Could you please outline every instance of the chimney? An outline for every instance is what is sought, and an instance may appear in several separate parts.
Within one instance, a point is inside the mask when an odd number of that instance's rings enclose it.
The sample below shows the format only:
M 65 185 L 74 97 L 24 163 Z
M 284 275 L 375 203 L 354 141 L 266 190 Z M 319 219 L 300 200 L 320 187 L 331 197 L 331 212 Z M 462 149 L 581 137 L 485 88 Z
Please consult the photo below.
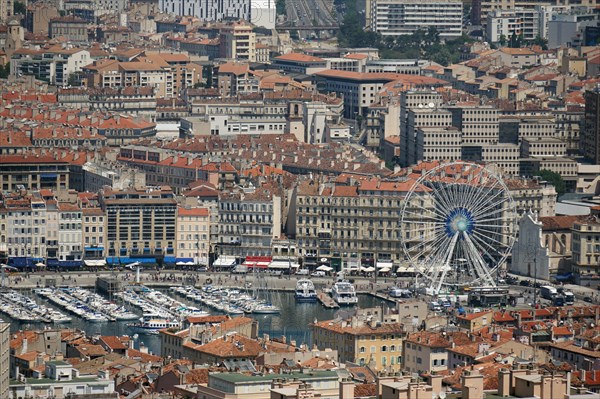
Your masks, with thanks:
M 509 370 L 505 368 L 501 368 L 498 372 L 498 395 L 502 397 L 506 397 L 510 396 L 511 382 L 511 378 Z
M 462 394 L 462 399 L 483 399 L 483 375 L 480 374 L 478 370 L 473 369 L 468 371 L 463 371 L 462 382 L 463 387 Z
M 21 354 L 27 353 L 28 351 L 28 340 L 27 338 L 23 338 L 22 343 Z
M 443 375 L 431 374 L 429 376 L 429 385 L 431 385 L 432 389 L 432 394 L 440 395 L 439 394 L 443 391 L 442 384 Z
M 354 399 L 354 394 L 355 386 L 351 379 L 349 378 L 342 378 L 340 382 L 339 383 L 339 399 Z

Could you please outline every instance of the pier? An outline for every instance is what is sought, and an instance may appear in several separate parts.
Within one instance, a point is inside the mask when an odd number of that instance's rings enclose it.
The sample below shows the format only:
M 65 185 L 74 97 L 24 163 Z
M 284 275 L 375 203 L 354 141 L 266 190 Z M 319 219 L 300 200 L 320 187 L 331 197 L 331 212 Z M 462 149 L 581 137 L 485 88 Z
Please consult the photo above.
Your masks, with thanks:
M 339 308 L 339 306 L 329 295 L 322 291 L 320 291 L 316 294 L 318 299 L 325 308 L 332 309 Z

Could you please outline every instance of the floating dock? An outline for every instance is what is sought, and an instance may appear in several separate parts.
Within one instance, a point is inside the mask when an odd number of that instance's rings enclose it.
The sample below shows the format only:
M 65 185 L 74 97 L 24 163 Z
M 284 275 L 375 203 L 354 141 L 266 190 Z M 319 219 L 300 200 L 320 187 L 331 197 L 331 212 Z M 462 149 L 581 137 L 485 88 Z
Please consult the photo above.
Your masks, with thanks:
M 317 295 L 318 300 L 320 301 L 323 306 L 329 309 L 333 309 L 341 307 L 330 297 L 330 296 L 322 291 L 319 291 Z

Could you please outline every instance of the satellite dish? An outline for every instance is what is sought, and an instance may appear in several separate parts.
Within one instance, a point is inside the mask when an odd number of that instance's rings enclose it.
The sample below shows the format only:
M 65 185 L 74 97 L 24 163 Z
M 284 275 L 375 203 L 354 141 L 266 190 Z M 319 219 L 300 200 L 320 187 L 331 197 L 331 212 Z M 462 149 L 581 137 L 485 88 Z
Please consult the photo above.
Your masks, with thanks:
M 435 106 L 436 105 L 432 102 L 431 102 L 427 105 L 431 108 L 434 108 Z

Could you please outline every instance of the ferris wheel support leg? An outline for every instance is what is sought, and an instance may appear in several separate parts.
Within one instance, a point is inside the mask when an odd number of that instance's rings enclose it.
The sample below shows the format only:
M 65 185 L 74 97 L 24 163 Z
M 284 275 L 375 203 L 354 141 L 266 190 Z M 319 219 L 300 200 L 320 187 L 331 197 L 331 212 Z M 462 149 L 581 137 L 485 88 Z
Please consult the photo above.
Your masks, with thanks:
M 446 276 L 447 272 L 450 267 L 450 263 L 456 247 L 459 234 L 455 233 L 450 244 L 448 248 L 448 252 L 446 256 L 442 267 L 441 274 L 438 281 L 436 282 L 435 291 L 436 296 L 440 291 Z
M 484 261 L 479 254 L 474 244 L 467 233 L 463 231 L 463 237 L 465 241 L 468 245 L 471 260 L 473 264 L 474 270 L 479 280 L 481 280 L 485 285 L 492 286 L 496 286 L 494 279 L 488 271 Z

